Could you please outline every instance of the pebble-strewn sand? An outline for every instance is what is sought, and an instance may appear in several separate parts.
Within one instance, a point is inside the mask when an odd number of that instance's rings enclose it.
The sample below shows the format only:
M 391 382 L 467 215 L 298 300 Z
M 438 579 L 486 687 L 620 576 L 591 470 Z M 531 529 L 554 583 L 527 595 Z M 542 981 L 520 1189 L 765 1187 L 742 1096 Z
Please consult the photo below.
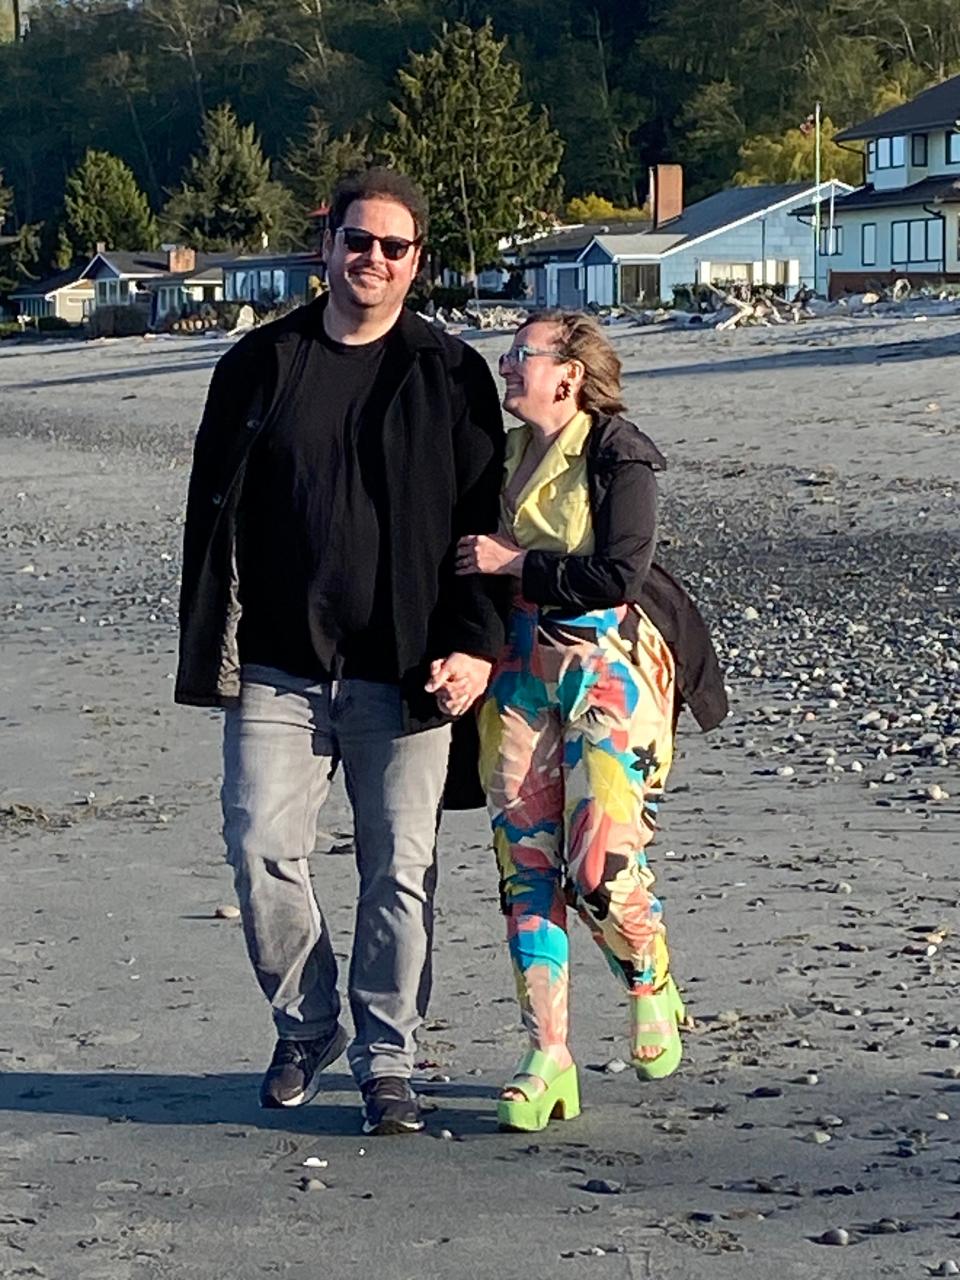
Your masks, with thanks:
M 259 1112 L 255 1089 L 273 1041 L 235 922 L 214 917 L 233 897 L 218 838 L 219 716 L 172 706 L 180 521 L 193 431 L 221 340 L 166 339 L 0 346 L 0 1132 L 0 1276 L 76 1280 L 371 1280 L 733 1278 L 948 1275 L 960 1261 L 960 674 L 960 357 L 960 320 L 847 320 L 726 334 L 611 328 L 625 360 L 630 411 L 672 461 L 663 483 L 663 558 L 701 597 L 727 661 L 735 711 L 723 730 L 702 739 L 687 716 L 655 860 L 679 979 L 697 1022 L 680 1074 L 644 1088 L 616 1063 L 625 1053 L 618 991 L 583 933 L 574 933 L 574 1048 L 583 1073 L 584 1117 L 530 1138 L 496 1133 L 491 1099 L 521 1049 L 483 815 L 447 820 L 442 836 L 436 990 L 421 1052 L 435 1109 L 423 1138 L 366 1140 L 343 1061 L 314 1105 L 293 1114 Z M 313 872 L 343 952 L 349 945 L 354 887 L 349 810 L 339 790 L 325 813 Z M 509 339 L 485 335 L 477 344 L 491 360 Z

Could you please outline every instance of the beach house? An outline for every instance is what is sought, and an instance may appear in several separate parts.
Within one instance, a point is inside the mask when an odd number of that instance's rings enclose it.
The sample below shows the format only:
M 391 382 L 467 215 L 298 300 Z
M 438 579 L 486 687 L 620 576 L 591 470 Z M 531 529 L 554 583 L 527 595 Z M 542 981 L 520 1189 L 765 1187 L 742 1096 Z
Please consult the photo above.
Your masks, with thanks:
M 828 265 L 831 297 L 862 290 L 871 283 L 906 276 L 912 283 L 960 281 L 960 76 L 954 76 L 902 104 L 835 135 L 838 143 L 866 142 L 864 185 L 835 200 L 833 210 L 823 211 L 821 246 Z
M 144 308 L 151 323 L 189 302 L 216 301 L 223 297 L 223 264 L 234 256 L 226 253 L 203 253 L 179 245 L 166 245 L 157 250 L 109 250 L 103 245 L 98 245 L 95 254 L 81 271 L 79 278 L 92 284 L 94 291 L 93 309 L 106 306 L 129 305 Z
M 726 189 L 684 208 L 682 174 L 679 165 L 659 165 L 651 174 L 653 221 L 649 229 L 629 234 L 611 235 L 609 231 L 595 235 L 577 257 L 578 283 L 582 304 L 612 305 L 672 300 L 676 287 L 701 283 L 776 286 L 789 298 L 802 286 L 811 287 L 826 280 L 826 270 L 821 267 L 818 281 L 811 222 L 792 215 L 817 195 L 814 182 L 749 186 Z M 821 185 L 821 198 L 826 204 L 853 190 L 848 184 L 835 181 Z
M 24 283 L 9 293 L 7 301 L 7 310 L 14 314 L 36 319 L 53 317 L 73 323 L 81 323 L 89 313 L 94 303 L 94 288 L 91 282 L 82 278 L 83 267 L 75 266 L 54 276 L 35 282 Z

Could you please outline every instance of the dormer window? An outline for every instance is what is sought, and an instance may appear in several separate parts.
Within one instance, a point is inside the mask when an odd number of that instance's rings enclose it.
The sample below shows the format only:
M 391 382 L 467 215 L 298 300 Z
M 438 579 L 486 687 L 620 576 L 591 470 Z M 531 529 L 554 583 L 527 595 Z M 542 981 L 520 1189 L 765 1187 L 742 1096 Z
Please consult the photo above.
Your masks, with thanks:
M 926 167 L 928 163 L 928 137 L 926 133 L 912 134 L 912 165 L 916 167 Z
M 893 137 L 882 137 L 871 141 L 868 145 L 868 155 L 867 164 L 868 172 L 902 167 L 905 163 L 905 139 L 902 135 Z
M 960 133 L 953 131 L 946 132 L 946 162 L 949 164 L 960 164 Z

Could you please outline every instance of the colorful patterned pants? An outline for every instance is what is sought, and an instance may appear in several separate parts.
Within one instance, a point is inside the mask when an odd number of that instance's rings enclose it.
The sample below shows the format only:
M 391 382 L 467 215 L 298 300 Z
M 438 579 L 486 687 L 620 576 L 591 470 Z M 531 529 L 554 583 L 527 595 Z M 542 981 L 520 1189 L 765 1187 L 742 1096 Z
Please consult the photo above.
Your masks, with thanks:
M 672 758 L 676 715 L 674 661 L 661 635 L 642 612 L 629 605 L 559 620 L 524 604 L 512 613 L 507 642 L 480 713 L 481 771 L 488 798 L 510 951 L 523 1020 L 535 1048 L 567 1043 L 568 969 L 567 906 L 575 906 L 614 972 L 631 994 L 642 995 L 657 989 L 667 977 L 668 958 L 661 904 L 652 892 L 653 879 L 644 850 L 655 834 L 657 809 Z

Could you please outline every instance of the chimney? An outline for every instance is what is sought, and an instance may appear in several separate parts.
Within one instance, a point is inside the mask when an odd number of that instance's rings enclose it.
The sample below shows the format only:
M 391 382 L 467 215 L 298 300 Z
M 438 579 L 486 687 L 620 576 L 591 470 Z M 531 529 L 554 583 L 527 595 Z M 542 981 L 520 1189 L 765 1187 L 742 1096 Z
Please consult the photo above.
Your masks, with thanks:
M 105 241 L 97 241 L 95 247 L 95 252 L 98 254 L 102 254 L 106 252 L 107 245 Z
M 659 164 L 650 169 L 651 207 L 654 231 L 658 229 L 664 224 L 680 216 L 683 211 L 683 170 L 680 164 Z
M 174 274 L 193 272 L 196 267 L 196 252 L 193 248 L 189 248 L 177 245 L 169 245 L 167 249 L 167 268 L 169 273 Z

